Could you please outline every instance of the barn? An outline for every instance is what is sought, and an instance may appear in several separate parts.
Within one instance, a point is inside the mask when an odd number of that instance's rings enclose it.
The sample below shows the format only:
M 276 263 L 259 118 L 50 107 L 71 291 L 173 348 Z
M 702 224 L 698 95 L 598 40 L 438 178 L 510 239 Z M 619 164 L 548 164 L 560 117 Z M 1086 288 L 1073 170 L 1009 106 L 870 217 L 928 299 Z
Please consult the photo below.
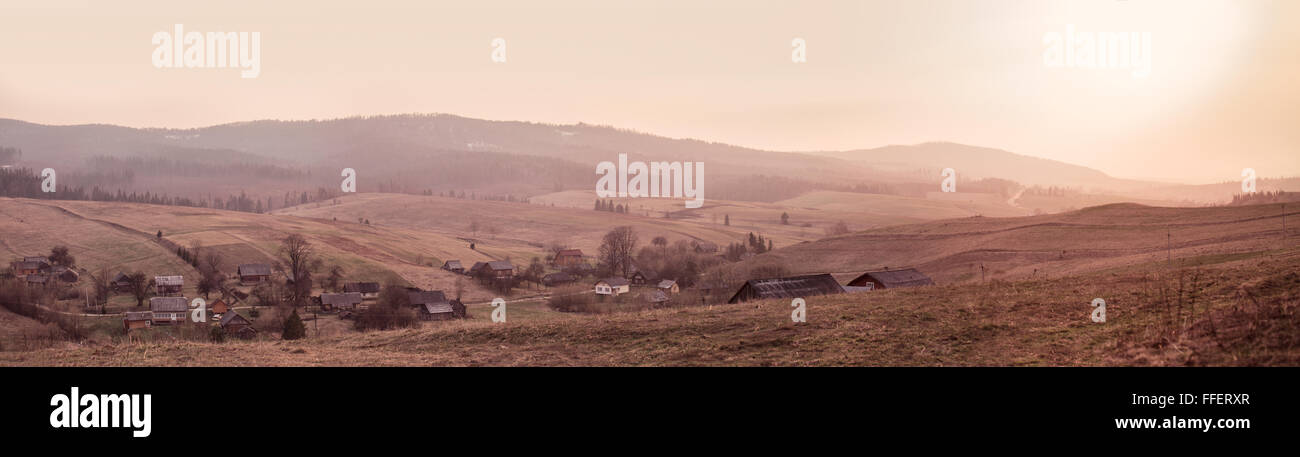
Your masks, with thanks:
M 451 301 L 448 300 L 442 291 L 424 291 L 417 290 L 413 291 L 409 291 L 408 295 L 412 306 L 416 307 L 418 316 L 422 320 L 447 320 L 455 317 L 455 310 Z
M 581 250 L 577 249 L 565 249 L 557 252 L 552 262 L 554 266 L 561 268 L 576 265 L 583 262 L 583 254 Z
M 867 272 L 850 281 L 847 286 L 871 290 L 885 288 L 902 288 L 934 285 L 932 279 L 915 269 L 909 268 L 907 269 L 890 270 Z
M 270 279 L 271 273 L 271 268 L 269 264 L 255 263 L 250 264 L 240 264 L 237 268 L 237 273 L 239 277 L 241 285 L 253 285 L 262 283 Z
M 110 282 L 110 286 L 114 292 L 130 292 L 132 285 L 131 277 L 125 273 L 119 271 Z
M 460 274 L 464 274 L 464 268 L 462 263 L 458 260 L 448 260 L 443 264 L 442 269 L 456 273 Z
M 344 310 L 355 311 L 360 304 L 362 303 L 363 299 L 361 294 L 357 292 L 346 292 L 342 293 L 323 293 L 320 297 L 322 311 L 339 311 Z
M 735 303 L 756 300 L 778 298 L 795 298 L 845 293 L 844 288 L 829 274 L 808 275 L 780 278 L 749 280 L 729 299 L 728 303 Z

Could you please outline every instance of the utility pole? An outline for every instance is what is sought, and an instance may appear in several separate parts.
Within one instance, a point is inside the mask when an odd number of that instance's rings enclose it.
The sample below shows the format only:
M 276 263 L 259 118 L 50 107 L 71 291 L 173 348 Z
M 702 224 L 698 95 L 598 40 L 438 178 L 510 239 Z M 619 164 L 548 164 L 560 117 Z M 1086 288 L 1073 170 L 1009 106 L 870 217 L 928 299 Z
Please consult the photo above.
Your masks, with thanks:
M 1172 256 L 1171 233 L 1171 229 L 1167 227 L 1167 264 L 1172 267 Z
M 1287 236 L 1285 221 L 1286 212 L 1285 211 L 1285 203 L 1282 203 L 1282 236 L 1283 240 L 1285 240 Z

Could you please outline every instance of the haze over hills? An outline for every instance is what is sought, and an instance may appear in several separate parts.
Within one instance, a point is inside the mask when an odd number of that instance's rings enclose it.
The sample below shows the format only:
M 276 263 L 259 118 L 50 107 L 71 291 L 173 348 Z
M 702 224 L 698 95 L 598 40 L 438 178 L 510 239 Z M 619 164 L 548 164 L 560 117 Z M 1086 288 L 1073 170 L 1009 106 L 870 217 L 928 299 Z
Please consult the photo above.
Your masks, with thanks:
M 490 121 L 443 114 L 382 116 L 300 121 L 262 120 L 191 129 L 140 129 L 107 125 L 50 126 L 0 118 L 0 145 L 25 151 L 18 165 L 40 169 L 47 166 L 93 171 L 89 160 L 98 157 L 144 157 L 186 161 L 226 161 L 287 167 L 318 176 L 311 185 L 333 184 L 338 168 L 357 168 L 367 179 L 358 180 L 360 191 L 388 191 L 461 190 L 532 195 L 567 189 L 586 189 L 592 186 L 594 165 L 603 161 L 616 162 L 619 153 L 626 153 L 632 161 L 689 161 L 706 163 L 713 198 L 770 202 L 790 198 L 812 190 L 845 190 L 852 186 L 874 186 L 875 192 L 914 194 L 935 189 L 943 168 L 956 168 L 961 180 L 1000 178 L 1026 185 L 1069 187 L 1087 191 L 1132 192 L 1179 186 L 1114 178 L 1091 168 L 990 148 L 950 143 L 931 143 L 847 151 L 795 152 L 768 151 L 690 139 L 676 139 L 605 126 L 584 124 L 560 125 L 511 121 Z M 762 186 L 751 182 L 762 176 Z M 1227 200 L 1229 193 L 1213 200 Z

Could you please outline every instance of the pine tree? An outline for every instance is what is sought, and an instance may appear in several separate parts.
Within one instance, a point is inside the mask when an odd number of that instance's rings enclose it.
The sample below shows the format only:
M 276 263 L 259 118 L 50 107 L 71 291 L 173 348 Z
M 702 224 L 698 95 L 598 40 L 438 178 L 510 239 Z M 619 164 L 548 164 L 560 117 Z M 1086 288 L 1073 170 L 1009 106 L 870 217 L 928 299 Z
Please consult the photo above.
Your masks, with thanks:
M 729 215 L 724 215 L 724 224 L 725 226 L 729 226 L 730 224 Z
M 305 326 L 297 313 L 295 309 L 285 321 L 281 339 L 288 340 L 293 340 L 300 339 L 306 336 Z

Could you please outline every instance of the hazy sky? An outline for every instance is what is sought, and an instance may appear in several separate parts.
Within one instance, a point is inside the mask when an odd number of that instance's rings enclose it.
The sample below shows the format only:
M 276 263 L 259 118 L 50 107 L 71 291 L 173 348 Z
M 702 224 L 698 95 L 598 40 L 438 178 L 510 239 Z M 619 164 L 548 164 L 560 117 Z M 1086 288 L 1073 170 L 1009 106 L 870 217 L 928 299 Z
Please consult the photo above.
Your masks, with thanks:
M 1261 177 L 1300 175 L 1300 2 L 1296 1 L 888 1 L 545 1 L 181 2 L 3 1 L 0 5 L 0 117 L 52 124 L 106 123 L 140 127 L 193 127 L 256 119 L 306 119 L 417 112 L 442 112 L 487 119 L 606 124 L 674 137 L 689 137 L 775 150 L 851 149 L 932 141 L 951 141 L 993 147 L 1095 167 L 1117 176 L 1199 182 L 1238 180 L 1242 168 L 1255 168 Z M 261 76 L 244 80 L 237 69 L 154 68 L 154 33 L 171 32 L 175 23 L 198 32 L 261 32 Z M 1132 68 L 1059 68 L 1045 64 L 1046 33 L 1066 34 L 1068 25 L 1079 32 L 1150 32 L 1150 75 L 1134 78 Z M 792 39 L 806 40 L 807 63 L 791 63 Z M 492 63 L 492 39 L 505 38 L 507 63 Z

